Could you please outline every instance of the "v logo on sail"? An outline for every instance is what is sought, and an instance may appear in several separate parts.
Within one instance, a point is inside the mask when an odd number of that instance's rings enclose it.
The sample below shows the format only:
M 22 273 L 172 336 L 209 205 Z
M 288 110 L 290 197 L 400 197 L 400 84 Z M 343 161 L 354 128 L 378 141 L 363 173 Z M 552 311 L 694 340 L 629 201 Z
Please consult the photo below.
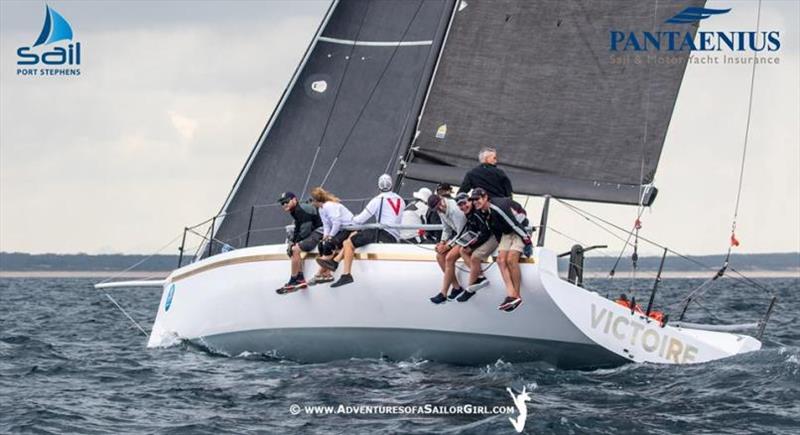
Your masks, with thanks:
M 46 14 L 44 24 L 39 36 L 33 46 L 34 47 L 44 44 L 49 44 L 64 40 L 72 40 L 73 34 L 72 29 L 68 21 L 63 16 L 53 9 L 46 5 Z

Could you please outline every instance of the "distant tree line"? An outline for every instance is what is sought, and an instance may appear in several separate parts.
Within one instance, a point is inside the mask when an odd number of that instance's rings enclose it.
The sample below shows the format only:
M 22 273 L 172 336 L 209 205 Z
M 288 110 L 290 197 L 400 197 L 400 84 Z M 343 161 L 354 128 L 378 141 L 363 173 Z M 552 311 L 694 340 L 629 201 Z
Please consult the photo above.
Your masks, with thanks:
M 67 254 L 33 254 L 13 252 L 0 252 L 0 270 L 5 271 L 117 271 L 124 270 L 141 261 L 147 259 L 132 270 L 137 271 L 170 271 L 177 267 L 178 257 L 174 255 L 158 255 L 154 256 L 113 254 L 109 255 Z M 739 270 L 761 270 L 780 271 L 800 269 L 800 252 L 795 253 L 737 254 L 731 256 L 731 265 Z M 589 252 L 584 265 L 586 271 L 610 271 L 616 261 L 616 257 L 591 256 Z M 691 262 L 675 256 L 668 256 L 665 265 L 665 271 L 700 271 L 706 269 Z M 700 263 L 716 268 L 721 266 L 725 255 L 707 255 L 691 257 Z M 657 270 L 661 257 L 640 257 L 638 261 L 638 269 L 651 271 Z M 620 260 L 616 270 L 622 272 L 631 270 L 632 262 L 629 255 L 625 255 Z M 559 259 L 560 270 L 566 270 L 569 259 L 566 257 Z M 188 263 L 185 257 L 184 265 Z

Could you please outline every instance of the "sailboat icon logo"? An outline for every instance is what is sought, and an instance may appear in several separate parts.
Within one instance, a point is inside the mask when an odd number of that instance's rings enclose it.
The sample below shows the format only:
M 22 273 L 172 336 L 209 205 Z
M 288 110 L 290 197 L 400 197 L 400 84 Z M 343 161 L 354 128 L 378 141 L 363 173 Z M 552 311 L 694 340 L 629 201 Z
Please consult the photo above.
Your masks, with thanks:
M 39 36 L 33 46 L 34 47 L 44 44 L 50 44 L 64 40 L 72 40 L 73 34 L 72 28 L 69 23 L 60 13 L 46 5 L 46 12 L 44 24 Z

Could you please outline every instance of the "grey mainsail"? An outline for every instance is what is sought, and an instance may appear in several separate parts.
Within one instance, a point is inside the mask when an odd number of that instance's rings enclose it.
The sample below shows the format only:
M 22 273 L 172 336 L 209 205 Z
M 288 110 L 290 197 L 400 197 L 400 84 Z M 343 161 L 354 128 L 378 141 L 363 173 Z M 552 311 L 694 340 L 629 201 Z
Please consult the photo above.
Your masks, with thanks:
M 500 0 L 463 2 L 452 23 L 418 128 L 419 134 L 409 155 L 406 176 L 412 179 L 459 183 L 467 169 L 474 166 L 481 146 L 494 146 L 499 150 L 502 168 L 508 172 L 517 193 L 636 205 L 644 192 L 643 204 L 650 205 L 656 190 L 643 187 L 652 183 L 690 51 L 636 53 L 628 51 L 610 52 L 609 36 L 612 29 L 636 33 L 674 31 L 694 35 L 698 24 L 669 24 L 664 22 L 686 6 L 703 6 L 705 0 L 695 0 L 677 3 L 653 0 L 616 1 L 604 0 L 557 0 L 541 1 Z M 676 63 L 651 65 L 647 62 L 648 56 L 669 56 Z M 612 64 L 611 55 L 628 56 L 628 64 Z M 645 62 L 635 63 L 636 54 Z
M 286 236 L 283 227 L 291 221 L 275 202 L 281 192 L 289 190 L 306 197 L 310 188 L 321 185 L 343 198 L 371 198 L 376 192 L 376 180 L 381 173 L 394 171 L 409 142 L 454 4 L 453 0 L 345 0 L 333 3 L 292 83 L 266 127 L 229 195 L 217 224 L 210 253 L 219 252 L 222 242 L 234 247 L 282 242 Z M 356 212 L 361 208 L 362 200 L 346 204 Z

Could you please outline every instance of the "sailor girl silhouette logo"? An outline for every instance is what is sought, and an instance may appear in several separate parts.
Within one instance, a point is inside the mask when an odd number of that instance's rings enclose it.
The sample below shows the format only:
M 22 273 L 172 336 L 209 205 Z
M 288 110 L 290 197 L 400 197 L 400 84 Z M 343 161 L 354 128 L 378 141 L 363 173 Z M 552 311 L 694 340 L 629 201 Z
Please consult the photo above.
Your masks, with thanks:
M 73 30 L 66 18 L 54 9 L 46 5 L 43 25 L 38 37 L 32 46 L 22 46 L 17 49 L 18 58 L 17 63 L 18 67 L 16 72 L 18 76 L 79 76 L 81 60 L 81 43 L 73 40 Z
M 507 387 L 506 389 L 513 400 L 519 414 L 516 418 L 508 418 L 518 434 L 523 431 L 527 418 L 527 402 L 531 401 L 531 398 L 528 392 L 526 392 L 526 387 L 524 387 L 519 395 L 515 395 L 512 389 Z

